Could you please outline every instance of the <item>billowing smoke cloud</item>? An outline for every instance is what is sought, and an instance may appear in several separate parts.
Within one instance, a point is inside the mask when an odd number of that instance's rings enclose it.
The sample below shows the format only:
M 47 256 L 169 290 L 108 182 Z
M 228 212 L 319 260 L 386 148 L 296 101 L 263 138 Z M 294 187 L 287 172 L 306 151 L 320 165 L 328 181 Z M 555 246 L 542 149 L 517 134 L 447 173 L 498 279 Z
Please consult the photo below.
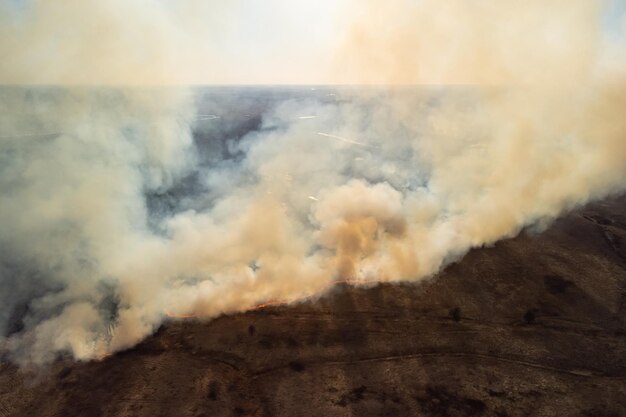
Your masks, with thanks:
M 392 0 L 382 5 L 376 1 L 357 2 L 362 6 L 351 8 L 354 17 L 340 51 L 342 64 L 337 70 L 348 78 L 366 83 L 393 84 L 490 84 L 575 82 L 588 78 L 597 57 L 602 36 L 601 21 L 604 3 L 600 1 L 576 0 L 555 0 L 548 6 L 540 0 L 492 2 L 485 0 L 462 1 L 454 0 L 442 2 L 434 0 L 410 1 Z
M 626 178 L 626 123 L 620 115 L 626 104 L 625 85 L 614 65 L 606 65 L 608 49 L 602 34 L 600 2 L 508 3 L 451 1 L 443 5 L 428 1 L 411 4 L 397 0 L 384 7 L 366 2 L 344 22 L 346 35 L 327 51 L 341 57 L 337 79 L 387 84 L 480 82 L 472 87 L 432 87 L 281 89 L 213 89 L 78 87 L 3 87 L 0 91 L 0 282 L 0 339 L 13 358 L 24 363 L 45 363 L 66 352 L 78 359 L 89 359 L 132 346 L 152 332 L 165 318 L 190 315 L 209 318 L 273 301 L 289 302 L 321 293 L 335 281 L 415 281 L 432 275 L 471 249 L 514 235 L 527 226 L 541 226 L 574 206 L 623 190 Z M 112 62 L 146 43 L 119 43 L 102 57 L 102 77 L 80 78 L 81 63 L 62 70 L 55 80 L 91 83 L 126 83 L 134 78 L 135 66 L 109 70 Z M 132 24 L 170 28 L 163 33 L 177 33 L 178 28 L 162 22 L 172 15 L 164 12 L 158 19 L 144 16 Z M 178 50 L 150 48 L 175 73 Z M 27 67 L 43 52 L 30 51 L 12 68 Z M 128 28 L 115 7 L 104 21 Z M 167 77 L 145 75 L 155 83 L 172 81 Z M 134 6 L 163 4 L 137 1 Z
M 4 57 L 0 70 L 1 83 L 10 84 L 152 86 L 156 85 L 235 84 L 333 83 L 332 74 L 327 70 L 331 57 L 327 50 L 340 34 L 338 20 L 341 7 L 334 2 L 306 0 L 295 3 L 282 0 L 232 0 L 227 2 L 212 0 L 112 0 L 104 2 L 96 0 L 0 0 L 0 56 Z
M 137 91 L 131 93 L 109 90 L 28 89 L 7 87 L 0 92 L 2 137 L 0 182 L 2 190 L 0 214 L 2 221 L 2 326 L 11 322 L 11 315 L 26 313 L 24 326 L 37 326 L 24 343 L 32 344 L 33 350 L 45 352 L 70 348 L 79 358 L 94 354 L 86 343 L 95 340 L 93 332 L 102 333 L 108 325 L 104 313 L 114 307 L 103 304 L 117 302 L 117 282 L 125 278 L 118 274 L 128 256 L 144 257 L 149 247 L 157 244 L 156 238 L 147 235 L 144 192 L 168 188 L 186 171 L 193 156 L 188 152 L 191 142 L 186 113 L 185 97 L 176 98 L 171 92 Z

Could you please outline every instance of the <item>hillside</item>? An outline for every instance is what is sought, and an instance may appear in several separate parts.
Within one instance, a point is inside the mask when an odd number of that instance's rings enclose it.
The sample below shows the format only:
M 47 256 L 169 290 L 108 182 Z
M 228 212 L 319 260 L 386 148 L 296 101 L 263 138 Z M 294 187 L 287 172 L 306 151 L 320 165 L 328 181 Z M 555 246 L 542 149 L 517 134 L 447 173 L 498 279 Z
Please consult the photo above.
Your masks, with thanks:
M 432 279 L 418 284 L 383 284 L 370 288 L 339 285 L 323 298 L 296 305 L 268 307 L 207 322 L 188 320 L 168 322 L 154 335 L 135 348 L 97 362 L 82 363 L 60 360 L 44 371 L 22 372 L 7 362 L 0 364 L 0 416 L 191 416 L 469 416 L 476 415 L 511 416 L 626 416 L 626 197 L 610 199 L 570 213 L 539 235 L 528 232 L 490 247 L 476 249 Z

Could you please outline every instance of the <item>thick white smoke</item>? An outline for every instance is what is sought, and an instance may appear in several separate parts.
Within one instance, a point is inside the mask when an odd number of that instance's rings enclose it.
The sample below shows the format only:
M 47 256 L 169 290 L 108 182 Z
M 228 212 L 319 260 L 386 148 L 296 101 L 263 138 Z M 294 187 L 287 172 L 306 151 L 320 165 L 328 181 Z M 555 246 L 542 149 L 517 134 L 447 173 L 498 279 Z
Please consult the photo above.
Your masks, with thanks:
M 623 190 L 626 178 L 626 122 L 620 119 L 626 100 L 623 79 L 599 65 L 603 49 L 599 41 L 599 2 L 579 1 L 574 8 L 563 2 L 552 8 L 532 1 L 510 17 L 511 31 L 484 19 L 501 17 L 504 8 L 484 2 L 450 2 L 444 7 L 425 0 L 419 6 L 382 8 L 369 3 L 347 23 L 348 37 L 337 42 L 359 66 L 345 69 L 352 79 L 386 83 L 419 82 L 431 70 L 449 80 L 464 64 L 471 80 L 503 85 L 460 87 L 341 88 L 312 90 L 185 90 L 176 88 L 8 87 L 0 88 L 0 306 L 2 342 L 17 361 L 45 363 L 66 352 L 78 359 L 92 359 L 137 344 L 169 316 L 193 315 L 206 318 L 247 309 L 268 301 L 293 301 L 318 294 L 338 280 L 379 281 L 418 280 L 432 275 L 473 248 L 516 234 L 526 225 L 542 225 L 576 205 Z M 141 65 L 106 71 L 112 60 L 123 59 L 124 43 L 117 42 L 103 59 L 104 70 L 96 83 L 132 82 Z M 152 50 L 175 72 L 177 53 L 156 47 Z M 377 13 L 398 22 L 397 31 L 381 31 Z M 126 28 L 116 8 L 105 21 Z M 81 68 L 62 69 L 62 80 L 73 79 Z M 40 24 L 23 41 L 38 40 Z M 164 14 L 155 20 L 142 16 L 143 26 L 162 21 Z M 530 39 L 523 36 L 525 24 L 535 28 Z M 485 27 L 489 35 L 483 43 L 477 29 Z M 444 45 L 439 52 L 423 39 Z M 407 15 L 424 24 L 413 28 Z M 170 79 L 145 75 L 155 83 Z M 538 71 L 543 61 L 550 64 L 546 71 Z M 533 50 L 526 67 L 524 53 Z
M 118 283 L 125 278 L 118 274 L 128 256 L 144 257 L 143 251 L 159 242 L 146 231 L 146 210 L 143 196 L 146 191 L 167 188 L 187 169 L 194 157 L 189 152 L 191 142 L 186 98 L 170 92 L 79 89 L 74 90 L 45 88 L 30 89 L 6 87 L 0 92 L 2 137 L 0 216 L 2 220 L 2 317 L 4 326 L 17 303 L 29 303 L 33 322 L 26 318 L 26 328 L 34 327 L 23 343 L 32 344 L 32 350 L 48 355 L 57 350 L 71 349 L 77 357 L 89 357 L 95 353 L 89 344 L 106 332 L 109 321 L 98 310 L 106 300 L 115 300 Z

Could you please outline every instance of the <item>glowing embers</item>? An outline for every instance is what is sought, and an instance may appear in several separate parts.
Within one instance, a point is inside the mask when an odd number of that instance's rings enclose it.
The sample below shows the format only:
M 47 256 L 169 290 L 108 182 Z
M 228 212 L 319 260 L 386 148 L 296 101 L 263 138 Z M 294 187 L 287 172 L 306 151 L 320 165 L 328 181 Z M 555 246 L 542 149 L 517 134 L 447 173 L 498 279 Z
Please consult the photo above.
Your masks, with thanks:
M 262 309 L 270 307 L 275 307 L 287 305 L 290 303 L 286 301 L 270 301 L 265 303 L 259 304 L 253 307 L 251 310 L 255 310 Z
M 176 314 L 166 310 L 165 315 L 168 317 L 172 319 L 186 319 L 195 318 L 198 316 L 194 314 Z

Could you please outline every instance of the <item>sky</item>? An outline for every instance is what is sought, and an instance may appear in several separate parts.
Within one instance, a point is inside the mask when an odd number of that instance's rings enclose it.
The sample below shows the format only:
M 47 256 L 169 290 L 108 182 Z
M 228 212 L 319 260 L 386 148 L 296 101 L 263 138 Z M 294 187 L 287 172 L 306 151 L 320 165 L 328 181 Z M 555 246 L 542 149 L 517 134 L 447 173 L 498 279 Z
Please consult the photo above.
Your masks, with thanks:
M 538 44 L 546 43 L 534 33 L 560 32 L 564 37 L 573 36 L 571 50 L 578 47 L 581 21 L 593 24 L 597 33 L 588 34 L 587 38 L 599 35 L 611 56 L 620 55 L 626 43 L 626 0 L 592 0 L 554 1 L 565 7 L 547 7 L 543 2 L 507 0 L 494 7 L 488 1 L 374 0 L 236 0 L 227 2 L 191 0 L 0 0 L 0 53 L 4 61 L 0 71 L 0 84 L 359 84 L 465 83 L 506 81 L 511 70 L 506 53 L 494 56 L 493 65 L 483 74 L 450 69 L 469 65 L 467 55 L 487 50 L 501 51 L 511 33 L 521 39 L 527 36 Z M 488 39 L 503 40 L 497 45 Z M 548 30 L 535 30 L 538 24 Z

